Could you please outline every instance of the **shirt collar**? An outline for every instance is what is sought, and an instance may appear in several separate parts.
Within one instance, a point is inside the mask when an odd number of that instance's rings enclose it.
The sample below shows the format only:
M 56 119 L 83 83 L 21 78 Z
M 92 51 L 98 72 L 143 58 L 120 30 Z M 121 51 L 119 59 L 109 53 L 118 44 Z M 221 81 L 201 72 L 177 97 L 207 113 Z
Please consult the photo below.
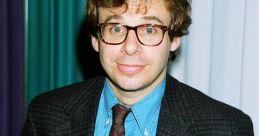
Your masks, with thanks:
M 142 132 L 143 133 L 144 133 L 146 128 L 147 129 L 149 133 L 157 124 L 155 123 L 157 122 L 160 109 L 161 101 L 164 94 L 165 86 L 166 83 L 164 79 L 154 90 L 135 104 L 131 107 L 133 113 L 139 125 Z
M 158 113 L 160 110 L 161 101 L 164 94 L 165 87 L 166 83 L 165 78 L 161 83 L 146 96 L 132 106 L 131 108 L 133 115 L 135 118 L 139 126 L 142 133 L 144 133 L 146 128 L 149 132 L 157 125 L 156 122 L 157 122 L 159 113 Z M 112 107 L 118 103 L 119 103 L 119 101 L 114 94 L 107 80 L 109 79 L 105 79 L 104 88 L 103 88 L 105 107 L 107 112 L 108 110 L 108 116 L 111 116 Z
M 119 101 L 116 97 L 112 91 L 112 90 L 107 80 L 109 79 L 105 79 L 103 91 L 104 93 L 104 97 L 105 107 L 107 111 L 111 111 L 112 107 L 118 103 L 119 103 Z

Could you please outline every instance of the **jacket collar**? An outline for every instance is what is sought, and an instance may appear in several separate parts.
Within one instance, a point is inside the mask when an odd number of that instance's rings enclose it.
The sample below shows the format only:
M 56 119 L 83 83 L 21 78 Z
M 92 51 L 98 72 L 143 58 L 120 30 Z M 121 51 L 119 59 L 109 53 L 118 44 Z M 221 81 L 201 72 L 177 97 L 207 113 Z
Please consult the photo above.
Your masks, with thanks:
M 81 136 L 86 135 L 93 135 L 94 133 L 95 124 L 97 113 L 101 92 L 104 84 L 104 77 L 98 77 L 93 80 L 87 81 L 85 82 L 85 86 L 78 91 L 82 91 L 81 92 L 78 96 L 71 100 L 71 104 L 67 106 L 67 112 L 70 119 L 69 120 L 69 124 L 67 128 L 71 127 L 70 128 L 72 132 L 70 133 Z

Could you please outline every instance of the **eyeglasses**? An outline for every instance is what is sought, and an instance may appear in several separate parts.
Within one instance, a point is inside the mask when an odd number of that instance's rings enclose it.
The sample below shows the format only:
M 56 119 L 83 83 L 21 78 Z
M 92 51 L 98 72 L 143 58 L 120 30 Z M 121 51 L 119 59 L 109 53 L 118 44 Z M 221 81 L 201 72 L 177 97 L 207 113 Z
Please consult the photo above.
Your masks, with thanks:
M 155 46 L 159 45 L 162 41 L 165 33 L 167 30 L 172 29 L 172 26 L 165 26 L 153 24 L 144 24 L 133 27 L 116 23 L 101 23 L 103 24 L 99 24 L 99 28 L 101 36 L 102 41 L 107 44 L 113 45 L 117 45 L 123 43 L 126 39 L 128 35 L 129 30 L 134 30 L 138 40 L 140 43 L 146 46 Z

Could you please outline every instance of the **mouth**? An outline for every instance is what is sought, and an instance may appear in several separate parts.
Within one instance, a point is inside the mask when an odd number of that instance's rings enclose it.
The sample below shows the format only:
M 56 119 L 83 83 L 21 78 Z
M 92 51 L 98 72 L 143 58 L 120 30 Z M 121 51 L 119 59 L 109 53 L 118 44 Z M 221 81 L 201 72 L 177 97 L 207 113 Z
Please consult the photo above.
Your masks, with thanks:
M 128 75 L 132 75 L 136 74 L 140 72 L 144 69 L 144 65 L 132 64 L 117 64 L 117 67 L 120 72 L 125 74 Z

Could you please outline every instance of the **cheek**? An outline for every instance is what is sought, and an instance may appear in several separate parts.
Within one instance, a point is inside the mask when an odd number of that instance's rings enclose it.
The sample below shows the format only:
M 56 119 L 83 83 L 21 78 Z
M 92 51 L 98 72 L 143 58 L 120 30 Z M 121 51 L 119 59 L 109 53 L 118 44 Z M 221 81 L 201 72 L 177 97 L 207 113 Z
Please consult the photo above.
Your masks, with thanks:
M 153 58 L 156 62 L 157 63 L 161 65 L 165 63 L 167 63 L 170 52 L 170 46 L 168 43 L 166 44 L 159 45 L 159 48 L 156 48 L 153 52 L 151 56 L 151 58 Z
M 161 53 L 156 53 L 158 54 L 152 57 L 155 59 L 157 65 L 162 66 L 166 64 L 167 63 L 169 54 L 168 51 L 165 51 Z
M 115 59 L 116 54 L 118 51 L 117 52 L 115 47 L 114 49 L 114 47 L 110 45 L 104 45 L 106 44 L 102 45 L 101 45 L 99 49 L 100 49 L 99 51 L 100 59 L 101 63 L 106 66 L 113 62 Z M 109 47 L 110 46 L 112 47 Z
M 164 48 L 157 48 L 149 52 L 148 53 L 149 62 L 151 62 L 152 69 L 155 70 L 159 70 L 159 71 L 165 67 L 166 67 L 167 64 L 170 51 Z

